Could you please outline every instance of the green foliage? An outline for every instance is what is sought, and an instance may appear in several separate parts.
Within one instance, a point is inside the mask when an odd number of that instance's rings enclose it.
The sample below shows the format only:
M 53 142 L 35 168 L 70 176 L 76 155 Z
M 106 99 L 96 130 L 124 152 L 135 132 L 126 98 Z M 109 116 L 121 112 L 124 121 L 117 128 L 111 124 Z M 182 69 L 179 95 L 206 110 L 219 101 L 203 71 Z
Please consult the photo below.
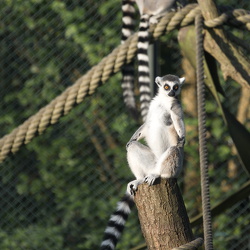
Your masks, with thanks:
M 57 124 L 47 130 L 43 136 L 38 137 L 12 157 L 8 158 L 1 167 L 1 188 L 4 198 L 0 203 L 2 208 L 0 212 L 1 220 L 0 249 L 78 249 L 98 249 L 108 217 L 118 199 L 125 191 L 124 182 L 131 177 L 131 173 L 120 169 L 126 169 L 125 146 L 130 134 L 131 128 L 135 129 L 135 123 L 130 122 L 123 105 L 118 74 L 93 96 L 77 107 Z M 2 128 L 1 135 L 9 132 L 49 102 L 77 79 L 93 65 L 97 63 L 120 43 L 120 25 L 121 13 L 117 17 L 118 1 L 105 1 L 101 2 L 85 1 L 13 1 L 4 0 L 0 4 L 2 10 L 0 35 L 5 39 L 1 39 L 1 68 L 2 90 L 0 94 L 2 102 L 0 124 Z M 100 200 L 100 195 L 104 189 L 105 193 Z M 99 150 L 95 138 L 99 140 Z M 135 238 L 133 242 L 138 242 L 140 238 Z M 88 15 L 94 15 L 91 20 Z
M 15 229 L 11 235 L 9 235 L 4 231 L 0 231 L 1 249 L 5 250 L 10 249 L 28 249 L 32 250 L 39 249 L 44 249 L 44 242 L 46 242 L 47 247 L 45 248 L 52 249 L 62 249 L 63 247 L 63 242 L 64 240 L 62 236 L 60 230 L 62 229 L 59 227 L 55 227 L 51 226 L 47 227 L 39 226 L 30 226 L 24 229 L 19 228 Z

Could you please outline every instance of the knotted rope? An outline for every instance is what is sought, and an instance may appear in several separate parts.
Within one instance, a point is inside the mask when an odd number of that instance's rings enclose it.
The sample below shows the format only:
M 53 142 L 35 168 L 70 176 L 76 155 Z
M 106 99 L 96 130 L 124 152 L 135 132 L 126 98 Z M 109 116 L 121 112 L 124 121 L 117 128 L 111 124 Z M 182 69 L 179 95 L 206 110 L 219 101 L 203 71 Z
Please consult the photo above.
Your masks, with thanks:
M 107 56 L 101 60 L 101 62 L 88 71 L 85 75 L 78 79 L 72 86 L 68 88 L 60 95 L 53 100 L 46 106 L 41 109 L 22 124 L 16 128 L 9 134 L 0 139 L 0 163 L 7 157 L 10 152 L 14 153 L 18 151 L 21 145 L 29 143 L 37 134 L 42 134 L 46 128 L 58 121 L 60 117 L 67 114 L 74 106 L 82 102 L 87 95 L 93 94 L 98 86 L 106 82 L 111 75 L 119 71 L 123 65 L 129 63 L 135 55 L 137 50 L 137 32 L 124 43 L 120 45 Z M 152 26 L 150 30 L 154 39 L 156 39 L 165 33 L 173 30 L 177 28 L 186 26 L 194 22 L 195 16 L 201 12 L 197 4 L 191 4 L 176 12 L 169 12 L 162 18 L 156 26 Z M 250 30 L 250 12 L 243 10 L 232 10 L 225 13 L 219 17 L 204 24 L 211 28 L 226 24 L 243 27 Z

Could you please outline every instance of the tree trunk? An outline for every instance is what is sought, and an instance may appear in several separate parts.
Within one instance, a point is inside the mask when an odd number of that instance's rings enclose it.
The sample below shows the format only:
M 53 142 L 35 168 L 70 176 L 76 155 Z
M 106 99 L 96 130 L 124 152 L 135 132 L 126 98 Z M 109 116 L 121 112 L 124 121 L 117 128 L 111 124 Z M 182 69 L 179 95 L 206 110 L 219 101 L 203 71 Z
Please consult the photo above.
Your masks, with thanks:
M 135 195 L 135 201 L 138 211 L 142 232 L 146 241 L 147 246 L 149 250 L 155 249 L 160 250 L 162 249 L 167 250 L 187 243 L 193 240 L 193 235 L 191 229 L 189 220 L 181 194 L 176 179 L 161 179 L 160 183 L 149 187 L 147 184 L 140 185 Z

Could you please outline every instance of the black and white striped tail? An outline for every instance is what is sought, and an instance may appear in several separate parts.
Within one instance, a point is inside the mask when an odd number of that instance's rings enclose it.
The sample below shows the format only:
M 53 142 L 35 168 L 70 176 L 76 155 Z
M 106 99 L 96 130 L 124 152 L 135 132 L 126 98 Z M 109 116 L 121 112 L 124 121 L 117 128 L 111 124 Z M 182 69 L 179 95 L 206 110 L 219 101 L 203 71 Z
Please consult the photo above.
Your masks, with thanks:
M 132 62 L 124 66 L 122 70 L 122 81 L 121 85 L 123 90 L 123 96 L 124 102 L 126 106 L 134 118 L 137 119 L 138 117 L 135 99 L 134 92 L 134 61 L 132 61 Z M 134 7 L 135 1 L 133 0 L 123 0 L 122 3 L 122 11 L 123 15 L 122 20 L 122 36 L 121 43 L 124 43 L 134 32 L 135 27 L 134 22 L 135 9 Z
M 100 250 L 111 250 L 115 249 L 117 243 L 121 235 L 128 217 L 134 204 L 133 198 L 130 194 L 126 193 L 122 199 L 117 203 L 117 207 L 116 211 L 112 214 L 110 218 L 107 226 L 105 232 L 103 240 L 101 244 Z
M 138 35 L 138 56 L 137 54 L 138 60 L 138 78 L 140 94 L 141 115 L 144 122 L 148 112 L 149 106 L 151 99 L 150 83 L 149 62 L 148 52 L 149 42 L 149 20 L 150 16 L 146 14 L 145 14 L 141 16 Z

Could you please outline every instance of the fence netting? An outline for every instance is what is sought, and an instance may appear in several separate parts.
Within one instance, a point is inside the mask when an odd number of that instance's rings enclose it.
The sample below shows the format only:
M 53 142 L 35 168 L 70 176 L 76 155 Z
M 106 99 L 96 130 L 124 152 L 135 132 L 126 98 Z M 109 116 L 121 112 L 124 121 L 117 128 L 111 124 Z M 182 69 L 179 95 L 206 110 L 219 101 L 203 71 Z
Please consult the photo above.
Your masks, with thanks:
M 98 249 L 108 218 L 126 189 L 126 184 L 134 178 L 127 165 L 125 145 L 139 125 L 137 121 L 133 120 L 124 106 L 121 87 L 121 72 L 113 76 L 91 96 L 75 107 L 65 116 L 14 154 L 10 154 L 1 164 L 0 173 L 0 249 Z M 9 133 L 41 108 L 45 106 L 120 44 L 122 12 L 120 0 L 99 1 L 89 0 L 82 1 L 32 0 L 21 1 L 3 0 L 0 3 L 0 47 L 0 76 L 1 80 L 0 97 L 0 138 Z M 208 90 L 206 105 L 208 118 L 207 125 L 208 131 L 209 171 L 211 182 L 211 197 L 212 207 L 238 190 L 249 178 L 239 160 L 231 138 L 216 104 Z M 187 82 L 181 97 L 183 104 L 187 134 L 185 149 L 185 157 L 184 170 L 179 181 L 190 220 L 201 212 L 197 120 L 193 85 Z M 250 248 L 250 207 L 249 196 L 228 208 L 222 213 L 213 218 L 214 249 L 239 249 L 246 250 Z M 178 30 L 165 35 L 158 41 L 157 48 L 158 74 L 163 75 L 169 73 L 181 76 L 185 73 L 183 69 L 184 62 L 177 40 Z M 144 242 L 137 217 L 136 209 L 134 208 L 117 249 L 130 249 Z M 220 75 L 226 98 L 226 105 L 234 115 L 238 115 L 242 94 L 240 85 L 231 80 L 225 82 Z M 237 8 L 250 9 L 248 0 L 222 1 L 215 2 Z M 230 29 L 237 37 L 250 41 L 249 35 L 245 31 Z M 246 115 L 241 118 L 241 122 L 249 129 L 249 109 L 242 112 Z M 194 227 L 194 234 L 202 237 L 202 225 Z M 136 96 L 138 99 L 138 91 L 136 86 Z

